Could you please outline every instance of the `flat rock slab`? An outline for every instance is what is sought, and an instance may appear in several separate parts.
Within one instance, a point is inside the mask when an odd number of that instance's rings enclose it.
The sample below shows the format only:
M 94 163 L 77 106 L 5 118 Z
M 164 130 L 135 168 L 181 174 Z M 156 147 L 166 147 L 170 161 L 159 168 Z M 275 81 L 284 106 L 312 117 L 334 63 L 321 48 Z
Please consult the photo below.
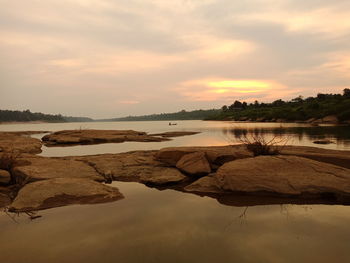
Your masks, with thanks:
M 13 169 L 13 173 L 17 178 L 31 182 L 41 180 L 56 178 L 83 178 L 98 181 L 104 181 L 104 177 L 98 173 L 95 169 L 86 163 L 74 160 L 33 156 L 27 156 L 20 159 L 20 162 L 26 164 L 22 166 L 18 166 Z
M 173 131 L 171 132 L 167 132 L 154 134 L 150 134 L 150 136 L 159 136 L 167 138 L 170 137 L 177 137 L 193 135 L 198 134 L 201 132 L 184 131 Z
M 21 212 L 32 211 L 74 204 L 94 204 L 114 201 L 124 198 L 117 188 L 111 187 L 91 180 L 76 178 L 72 179 L 64 178 L 57 178 L 55 179 L 43 180 L 25 185 L 19 192 L 17 196 L 10 206 L 8 211 L 15 212 Z
M 155 158 L 156 151 L 135 151 L 137 152 L 132 152 L 116 154 L 106 154 L 91 156 L 73 157 L 73 159 L 85 162 L 92 166 L 101 174 L 108 178 L 115 180 L 131 182 L 140 182 L 148 184 L 160 185 L 183 182 L 182 181 L 188 178 L 176 169 L 163 166 L 161 162 L 157 161 Z
M 176 167 L 187 174 L 192 175 L 202 175 L 209 174 L 211 171 L 211 167 L 208 161 L 204 152 L 193 152 L 195 153 L 190 153 L 186 154 L 180 158 L 180 160 L 176 163 Z
M 292 156 L 280 156 L 262 156 L 232 161 L 223 165 L 218 170 L 215 177 L 220 188 L 228 191 L 253 193 L 262 192 L 275 193 L 285 195 L 295 195 L 310 194 L 314 195 L 331 194 L 342 197 L 350 198 L 350 170 L 345 168 L 300 157 Z
M 83 145 L 90 144 L 113 143 L 120 143 L 128 141 L 143 142 L 157 142 L 169 140 L 165 138 L 152 136 L 148 135 L 144 132 L 140 132 L 131 130 L 94 130 L 65 130 L 52 133 L 44 136 L 42 140 L 46 146 Z
M 245 146 L 241 145 L 236 145 L 232 146 L 222 146 L 200 147 L 172 147 L 164 148 L 158 151 L 155 157 L 160 161 L 168 165 L 172 166 L 176 166 L 177 162 L 185 155 L 190 153 L 199 152 L 205 153 L 206 157 L 213 168 L 216 168 L 221 165 L 227 162 L 237 159 L 252 157 L 253 155 L 247 150 Z
M 331 150 L 314 147 L 300 146 L 283 146 L 285 147 L 280 147 L 282 155 L 291 155 L 303 157 L 311 159 L 318 161 L 332 164 L 350 169 L 350 151 Z
M 41 153 L 41 149 L 42 145 L 41 141 L 35 138 L 32 138 L 26 135 L 29 135 L 37 133 L 39 132 L 32 132 L 29 131 L 25 132 L 0 132 L 0 151 L 3 152 L 12 152 L 25 153 L 36 154 Z

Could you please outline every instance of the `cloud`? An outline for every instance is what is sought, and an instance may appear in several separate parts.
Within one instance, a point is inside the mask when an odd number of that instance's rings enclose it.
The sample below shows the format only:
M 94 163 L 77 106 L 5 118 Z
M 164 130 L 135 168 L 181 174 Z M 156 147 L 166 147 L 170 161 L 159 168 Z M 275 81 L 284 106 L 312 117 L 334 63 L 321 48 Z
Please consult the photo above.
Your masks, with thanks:
M 176 89 L 180 94 L 189 100 L 198 101 L 231 101 L 235 99 L 244 99 L 247 101 L 253 101 L 258 98 L 261 99 L 270 100 L 280 98 L 295 92 L 295 90 L 291 91 L 286 86 L 271 80 L 242 80 L 232 79 L 211 78 L 207 79 L 192 80 L 182 83 L 181 86 Z

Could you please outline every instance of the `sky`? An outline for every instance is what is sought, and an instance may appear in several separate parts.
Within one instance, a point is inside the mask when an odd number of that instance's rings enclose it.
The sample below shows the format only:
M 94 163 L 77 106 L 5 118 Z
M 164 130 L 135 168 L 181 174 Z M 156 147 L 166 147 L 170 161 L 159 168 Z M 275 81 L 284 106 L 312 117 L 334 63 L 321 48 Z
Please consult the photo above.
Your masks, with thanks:
M 269 102 L 281 98 L 287 100 L 301 95 L 305 97 L 314 96 L 318 93 L 341 93 L 344 88 L 350 88 L 350 0 L 344 0 L 194 0 L 0 0 L 0 109 L 23 110 L 73 116 L 86 116 L 94 118 L 105 118 L 199 109 L 210 109 L 232 104 L 234 100 Z

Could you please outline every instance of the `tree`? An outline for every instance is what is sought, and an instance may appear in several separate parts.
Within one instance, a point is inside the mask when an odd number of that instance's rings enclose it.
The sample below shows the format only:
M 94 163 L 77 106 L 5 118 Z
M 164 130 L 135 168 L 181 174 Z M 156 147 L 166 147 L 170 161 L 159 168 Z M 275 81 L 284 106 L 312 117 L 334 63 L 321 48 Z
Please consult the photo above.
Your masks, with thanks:
M 226 112 L 227 110 L 228 112 L 228 108 L 227 105 L 223 105 L 225 106 L 222 106 L 222 111 Z
M 348 98 L 350 98 L 350 89 L 349 88 L 345 88 L 343 91 L 343 97 Z

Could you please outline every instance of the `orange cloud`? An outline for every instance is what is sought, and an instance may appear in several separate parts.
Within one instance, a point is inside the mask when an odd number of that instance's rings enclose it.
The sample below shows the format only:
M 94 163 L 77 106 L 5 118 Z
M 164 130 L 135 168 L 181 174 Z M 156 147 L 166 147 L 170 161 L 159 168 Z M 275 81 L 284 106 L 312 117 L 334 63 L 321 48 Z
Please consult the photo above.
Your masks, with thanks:
M 249 97 L 248 101 L 255 100 L 257 97 L 267 99 L 271 99 L 283 97 L 289 94 L 297 92 L 294 90 L 290 90 L 285 86 L 275 81 L 269 80 L 243 80 L 223 79 L 219 79 L 205 79 L 193 80 L 182 83 L 176 90 L 183 96 L 188 98 L 189 100 L 198 101 L 220 101 L 231 100 L 233 97 L 238 99 L 242 97 L 246 98 Z

